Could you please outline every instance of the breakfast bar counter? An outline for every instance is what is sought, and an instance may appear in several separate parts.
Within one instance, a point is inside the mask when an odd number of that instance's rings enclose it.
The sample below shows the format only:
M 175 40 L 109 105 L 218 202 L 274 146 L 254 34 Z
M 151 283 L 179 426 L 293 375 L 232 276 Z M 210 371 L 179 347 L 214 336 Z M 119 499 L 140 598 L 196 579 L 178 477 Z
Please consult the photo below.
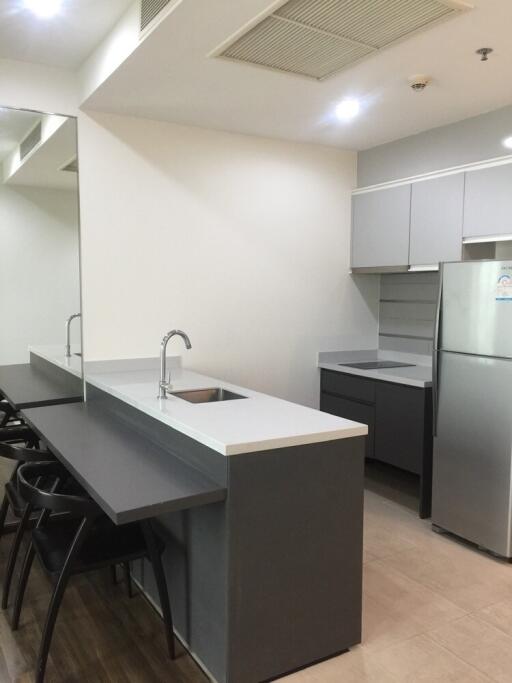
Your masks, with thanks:
M 77 402 L 83 400 L 83 386 L 80 378 L 64 370 L 57 368 L 39 356 L 31 354 L 30 363 L 0 366 L 0 391 L 15 410 L 38 406 Z

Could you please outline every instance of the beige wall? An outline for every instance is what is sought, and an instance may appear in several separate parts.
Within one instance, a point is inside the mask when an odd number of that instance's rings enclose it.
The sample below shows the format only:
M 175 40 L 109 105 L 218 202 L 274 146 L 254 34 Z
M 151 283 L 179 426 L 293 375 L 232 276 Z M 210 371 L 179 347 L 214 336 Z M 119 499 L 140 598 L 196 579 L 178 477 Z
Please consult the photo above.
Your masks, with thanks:
M 355 184 L 356 154 L 317 146 L 295 144 L 105 114 L 79 115 L 79 138 L 83 257 L 85 354 L 90 359 L 156 355 L 162 334 L 176 326 L 189 332 L 194 350 L 183 353 L 185 365 L 214 376 L 309 405 L 318 404 L 318 374 L 315 355 L 318 350 L 376 346 L 377 278 L 354 280 L 349 276 L 350 190 Z M 177 339 L 168 352 L 183 352 Z

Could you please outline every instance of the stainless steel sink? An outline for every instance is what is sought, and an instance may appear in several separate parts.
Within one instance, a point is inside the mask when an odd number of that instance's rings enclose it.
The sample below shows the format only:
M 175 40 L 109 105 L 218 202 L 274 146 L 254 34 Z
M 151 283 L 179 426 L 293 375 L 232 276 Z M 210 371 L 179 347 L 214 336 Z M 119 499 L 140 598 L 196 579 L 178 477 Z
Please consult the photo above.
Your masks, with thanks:
M 168 392 L 172 395 L 192 403 L 204 403 L 243 399 L 248 398 L 223 388 L 218 387 L 216 388 L 211 388 L 192 390 L 174 391 Z
M 394 368 L 409 367 L 416 367 L 412 364 L 392 361 L 366 361 L 368 362 L 345 363 L 341 363 L 338 365 L 358 369 L 365 370 L 380 369 Z

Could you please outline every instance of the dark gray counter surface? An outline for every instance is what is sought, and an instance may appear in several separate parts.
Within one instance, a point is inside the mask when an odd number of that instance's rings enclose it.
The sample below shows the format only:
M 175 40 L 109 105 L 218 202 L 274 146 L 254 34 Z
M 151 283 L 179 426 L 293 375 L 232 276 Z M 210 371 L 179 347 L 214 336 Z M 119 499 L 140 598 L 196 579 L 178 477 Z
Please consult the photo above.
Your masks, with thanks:
M 32 363 L 0 366 L 0 390 L 12 406 L 17 410 L 39 406 L 43 406 L 82 401 L 83 397 L 80 379 L 70 373 L 60 372 L 50 372 Z
M 227 490 L 169 452 L 161 448 L 113 414 L 92 403 L 76 403 L 56 406 L 35 408 L 23 411 L 23 415 L 28 424 L 39 434 L 56 456 L 116 524 L 121 524 L 157 516 L 165 513 L 224 500 Z

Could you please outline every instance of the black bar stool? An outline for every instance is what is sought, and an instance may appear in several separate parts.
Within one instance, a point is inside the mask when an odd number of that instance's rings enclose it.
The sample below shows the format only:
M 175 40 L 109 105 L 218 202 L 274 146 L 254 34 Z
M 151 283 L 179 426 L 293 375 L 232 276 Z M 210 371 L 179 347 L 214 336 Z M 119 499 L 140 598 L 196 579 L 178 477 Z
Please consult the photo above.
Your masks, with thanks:
M 165 545 L 155 533 L 149 521 L 116 526 L 91 499 L 59 493 L 61 484 L 68 475 L 65 469 L 57 462 L 23 464 L 18 471 L 18 491 L 28 504 L 27 509 L 39 508 L 43 511 L 32 534 L 31 542 L 25 557 L 15 601 L 12 628 L 17 631 L 25 591 L 34 556 L 37 555 L 43 568 L 56 582 L 51 599 L 43 632 L 36 669 L 36 683 L 43 683 L 51 640 L 60 604 L 70 576 L 144 558 L 148 558 L 152 565 L 158 589 L 163 616 L 169 654 L 171 658 L 175 658 L 172 615 L 161 557 Z M 50 514 L 68 512 L 74 518 L 60 521 L 50 521 Z M 47 481 L 50 476 L 54 482 L 50 490 L 41 488 L 39 484 L 43 478 Z
M 27 425 L 22 423 L 18 424 L 9 424 L 6 426 L 0 428 L 0 442 L 17 443 L 23 442 L 29 447 L 37 447 L 39 440 L 37 436 Z
M 11 547 L 3 582 L 2 601 L 1 605 L 2 609 L 7 609 L 10 588 L 18 554 L 24 533 L 28 526 L 31 514 L 26 512 L 27 505 L 20 495 L 17 486 L 17 471 L 22 464 L 29 462 L 54 461 L 54 456 L 47 450 L 40 450 L 7 443 L 0 441 L 0 457 L 8 459 L 16 463 L 10 479 L 5 485 L 5 493 L 0 509 L 0 539 L 3 533 L 7 514 L 10 508 L 19 521 Z
M 18 416 L 15 409 L 11 406 L 9 402 L 4 399 L 0 400 L 0 427 L 5 427 L 11 422 L 20 420 Z

